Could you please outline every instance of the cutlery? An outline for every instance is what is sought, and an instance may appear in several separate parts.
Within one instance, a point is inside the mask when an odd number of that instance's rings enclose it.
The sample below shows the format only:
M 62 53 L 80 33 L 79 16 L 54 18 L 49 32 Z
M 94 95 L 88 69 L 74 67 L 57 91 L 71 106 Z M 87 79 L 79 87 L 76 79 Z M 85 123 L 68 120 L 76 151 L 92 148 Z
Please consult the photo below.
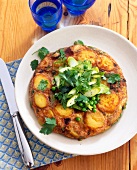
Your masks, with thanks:
M 20 120 L 19 113 L 15 98 L 15 93 L 13 84 L 8 70 L 6 65 L 4 61 L 0 58 L 0 77 L 1 81 L 4 91 L 6 97 L 10 112 L 13 122 L 15 130 L 15 132 L 17 140 L 21 155 L 23 161 L 26 166 L 30 168 L 31 167 L 34 165 L 33 157 L 27 140 L 25 135 L 23 127 Z

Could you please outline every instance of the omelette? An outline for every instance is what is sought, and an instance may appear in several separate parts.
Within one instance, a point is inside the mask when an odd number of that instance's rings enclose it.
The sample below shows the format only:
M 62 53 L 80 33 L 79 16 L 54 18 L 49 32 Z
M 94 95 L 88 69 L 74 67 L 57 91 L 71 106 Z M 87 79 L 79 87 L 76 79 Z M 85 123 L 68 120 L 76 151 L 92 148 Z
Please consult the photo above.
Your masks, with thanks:
M 123 111 L 126 107 L 127 101 L 127 89 L 126 80 L 119 65 L 117 63 L 110 55 L 103 51 L 94 47 L 85 45 L 82 41 L 78 40 L 71 46 L 59 49 L 54 52 L 49 52 L 42 58 L 40 62 L 36 67 L 32 78 L 29 85 L 29 98 L 31 106 L 34 112 L 41 127 L 40 133 L 47 134 L 47 135 L 53 132 L 59 134 L 66 136 L 66 137 L 80 140 L 96 135 L 105 131 L 118 121 Z

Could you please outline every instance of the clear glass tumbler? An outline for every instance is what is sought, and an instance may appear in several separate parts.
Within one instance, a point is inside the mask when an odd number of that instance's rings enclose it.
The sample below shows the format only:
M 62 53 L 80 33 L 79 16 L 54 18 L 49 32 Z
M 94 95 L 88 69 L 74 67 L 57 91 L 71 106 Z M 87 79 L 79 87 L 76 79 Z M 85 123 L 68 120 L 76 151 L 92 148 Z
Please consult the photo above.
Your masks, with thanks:
M 86 13 L 84 12 L 94 4 L 95 0 L 63 0 L 63 2 L 70 14 L 75 16 L 82 15 L 84 13 Z
M 55 30 L 57 25 L 60 20 L 62 16 L 62 0 L 29 0 L 29 5 L 33 18 L 38 25 L 45 31 L 49 32 Z

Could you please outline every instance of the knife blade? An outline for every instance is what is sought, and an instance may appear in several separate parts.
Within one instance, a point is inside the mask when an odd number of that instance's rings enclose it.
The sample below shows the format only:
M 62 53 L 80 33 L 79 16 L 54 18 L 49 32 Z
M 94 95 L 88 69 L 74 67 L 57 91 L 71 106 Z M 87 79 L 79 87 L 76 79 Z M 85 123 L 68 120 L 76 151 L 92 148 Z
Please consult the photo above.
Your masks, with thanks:
M 17 140 L 21 155 L 23 161 L 26 166 L 30 168 L 31 167 L 35 164 L 34 163 L 32 153 L 26 137 L 25 134 L 23 127 L 20 120 L 18 108 L 16 103 L 14 87 L 8 70 L 6 65 L 4 61 L 0 58 L 0 76 L 1 82 L 3 87 L 7 102 L 9 107 L 10 113 L 12 117 L 13 122 L 16 136 Z

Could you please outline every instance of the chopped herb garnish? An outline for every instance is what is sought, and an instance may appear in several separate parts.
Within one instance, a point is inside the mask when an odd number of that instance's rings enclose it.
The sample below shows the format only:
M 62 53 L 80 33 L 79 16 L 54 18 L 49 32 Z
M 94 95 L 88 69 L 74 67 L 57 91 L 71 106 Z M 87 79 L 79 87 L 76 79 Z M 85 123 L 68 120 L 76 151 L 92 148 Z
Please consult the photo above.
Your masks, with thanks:
M 43 91 L 47 88 L 48 82 L 49 81 L 45 80 L 42 79 L 39 84 L 38 86 L 38 90 L 42 90 Z
M 40 133 L 43 133 L 44 135 L 47 134 L 47 135 L 51 133 L 52 133 L 53 130 L 56 125 L 56 119 L 54 118 L 45 118 L 45 122 L 42 126 L 41 131 L 40 129 Z
M 114 84 L 115 82 L 119 82 L 120 80 L 120 75 L 118 74 L 111 73 L 109 74 L 104 75 L 108 78 L 107 81 L 109 83 Z
M 84 45 L 84 43 L 80 40 L 78 40 L 74 42 L 74 45 L 79 45 L 77 44 L 81 45 Z
M 31 61 L 30 65 L 31 65 L 32 70 L 35 70 L 37 68 L 38 64 L 38 60 L 34 59 L 36 60 Z
M 63 59 L 67 57 L 65 55 L 64 49 L 60 49 L 59 51 L 60 53 L 59 59 Z
M 77 61 L 72 57 L 68 57 L 66 64 L 66 66 L 62 67 L 59 68 L 59 74 L 54 77 L 54 83 L 55 81 L 54 87 L 56 87 L 55 94 L 55 98 L 60 101 L 60 102 L 65 110 L 68 107 L 83 111 L 84 113 L 88 110 L 96 111 L 96 107 L 95 106 L 99 101 L 98 95 L 101 94 L 107 94 L 110 90 L 108 86 L 101 84 L 101 79 L 104 78 L 104 72 L 100 72 L 98 68 L 99 67 L 92 67 L 92 65 L 90 61 Z M 94 107 L 91 101 L 94 96 Z M 76 64 L 71 64 L 74 63 Z
M 38 52 L 38 55 L 42 61 L 48 53 L 49 55 L 49 52 L 47 48 L 43 47 L 41 48 L 37 51 L 33 53 L 33 54 L 37 52 Z
M 89 100 L 86 96 L 82 95 L 78 95 L 80 96 L 77 98 L 76 97 L 76 101 L 81 102 L 82 100 L 83 103 L 87 103 Z

